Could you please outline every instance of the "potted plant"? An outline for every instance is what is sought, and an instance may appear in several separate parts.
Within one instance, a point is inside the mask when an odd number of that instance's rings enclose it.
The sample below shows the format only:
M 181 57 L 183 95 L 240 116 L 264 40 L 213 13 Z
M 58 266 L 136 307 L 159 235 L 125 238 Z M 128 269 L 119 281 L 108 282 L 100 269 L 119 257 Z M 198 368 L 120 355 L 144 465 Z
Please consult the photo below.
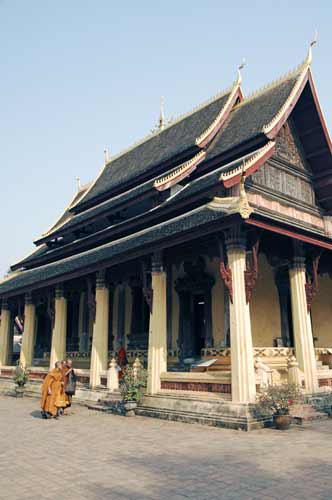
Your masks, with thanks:
M 131 367 L 127 367 L 124 371 L 120 382 L 119 387 L 123 402 L 126 416 L 135 416 L 135 410 L 139 401 L 143 395 L 143 390 L 146 386 L 146 382 L 147 378 L 146 370 L 142 368 L 138 371 Z
M 26 367 L 18 361 L 16 366 L 14 370 L 13 371 L 13 378 L 15 385 L 15 389 L 16 397 L 23 397 L 24 393 L 25 385 L 28 380 L 29 376 L 29 373 Z
M 301 393 L 297 385 L 283 384 L 282 385 L 270 386 L 258 395 L 258 406 L 262 411 L 263 413 L 272 415 L 273 417 L 275 427 L 280 430 L 285 430 L 289 429 L 292 421 L 292 418 L 290 412 L 291 407 L 294 403 L 299 401 L 301 397 Z

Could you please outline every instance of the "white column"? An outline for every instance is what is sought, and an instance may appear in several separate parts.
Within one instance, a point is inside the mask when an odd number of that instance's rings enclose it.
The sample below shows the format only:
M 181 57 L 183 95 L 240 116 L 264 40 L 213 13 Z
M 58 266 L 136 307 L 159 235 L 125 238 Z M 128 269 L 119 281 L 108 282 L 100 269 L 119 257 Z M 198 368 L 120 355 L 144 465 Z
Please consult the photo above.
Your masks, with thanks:
M 60 361 L 65 358 L 66 354 L 66 344 L 67 322 L 67 300 L 64 296 L 64 292 L 63 285 L 59 284 L 56 288 L 55 295 L 55 314 L 54 325 L 52 335 L 52 341 L 50 359 L 50 368 L 54 368 L 55 362 Z
M 108 343 L 109 321 L 109 290 L 105 283 L 105 271 L 97 273 L 96 284 L 95 304 L 96 302 L 95 319 L 93 329 L 92 349 L 91 353 L 90 376 L 90 385 L 93 389 L 101 384 L 101 371 L 107 371 L 108 357 Z
M 230 327 L 231 349 L 231 372 L 232 394 L 232 401 L 242 403 L 254 402 L 256 397 L 256 390 L 254 364 L 249 305 L 246 301 L 244 274 L 246 266 L 246 255 L 245 238 L 233 234 L 226 240 L 228 260 L 228 265 L 231 271 L 232 277 L 232 292 L 233 302 L 230 300 Z
M 10 336 L 11 320 L 11 313 L 7 301 L 3 299 L 2 302 L 1 316 L 0 335 L 0 367 L 8 364 L 9 345 L 11 334 Z
M 149 335 L 148 358 L 148 381 L 147 390 L 149 394 L 159 393 L 161 384 L 160 379 L 160 374 L 167 371 L 167 323 L 166 290 L 166 275 L 160 262 L 154 261 L 152 265 L 152 298 L 150 320 Z
M 305 289 L 306 280 L 305 257 L 295 257 L 292 268 L 289 270 L 291 294 L 292 312 L 294 337 L 296 357 L 300 370 L 304 372 L 305 387 L 306 393 L 315 393 L 318 389 L 318 383 L 316 362 L 312 331 L 310 312 L 308 310 Z
M 22 337 L 22 343 L 20 355 L 20 363 L 23 365 L 28 367 L 32 366 L 33 355 L 34 347 L 35 325 L 36 321 L 36 308 L 32 300 L 32 296 L 30 292 L 25 295 L 24 323 L 24 329 Z

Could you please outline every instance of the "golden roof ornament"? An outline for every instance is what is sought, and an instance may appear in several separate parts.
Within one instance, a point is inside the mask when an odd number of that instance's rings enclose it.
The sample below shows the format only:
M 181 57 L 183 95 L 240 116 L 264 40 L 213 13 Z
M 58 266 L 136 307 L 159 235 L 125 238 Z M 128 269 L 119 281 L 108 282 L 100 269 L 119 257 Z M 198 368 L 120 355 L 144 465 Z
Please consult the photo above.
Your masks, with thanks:
M 159 130 L 163 130 L 165 126 L 164 106 L 164 98 L 165 97 L 161 96 L 160 101 L 160 113 L 158 126 Z
M 237 70 L 238 74 L 236 83 L 238 86 L 241 85 L 242 81 L 242 76 L 241 71 L 244 67 L 246 62 L 245 59 L 246 58 L 243 58 L 242 63 L 239 65 Z
M 242 173 L 240 183 L 239 205 L 239 212 L 242 218 L 244 219 L 248 219 L 252 213 L 253 209 L 249 204 L 245 188 L 246 173 L 245 172 L 245 162 L 243 162 L 242 169 Z
M 316 45 L 318 37 L 318 33 L 316 29 L 313 40 L 310 43 L 307 56 L 305 63 L 308 66 L 310 66 L 312 62 L 313 57 L 312 56 L 312 48 Z
M 110 160 L 110 152 L 108 147 L 105 147 L 104 150 L 104 163 L 107 164 Z

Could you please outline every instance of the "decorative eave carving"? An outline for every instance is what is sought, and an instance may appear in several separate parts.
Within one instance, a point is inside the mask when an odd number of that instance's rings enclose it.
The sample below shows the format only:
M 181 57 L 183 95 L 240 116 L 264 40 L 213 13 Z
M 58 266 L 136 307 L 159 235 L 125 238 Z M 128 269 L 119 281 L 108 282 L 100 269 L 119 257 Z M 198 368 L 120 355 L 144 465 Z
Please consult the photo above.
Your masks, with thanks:
M 219 131 L 224 124 L 237 100 L 240 99 L 242 101 L 243 97 L 240 85 L 241 83 L 241 78 L 238 79 L 235 85 L 226 102 L 220 111 L 215 119 L 210 125 L 200 136 L 196 138 L 196 145 L 202 148 L 206 146 L 215 136 Z
M 240 192 L 239 196 L 223 197 L 214 197 L 207 205 L 207 207 L 213 210 L 218 211 L 226 211 L 229 213 L 239 213 L 242 219 L 248 219 L 255 210 L 250 206 L 245 188 L 245 179 L 246 177 L 244 173 L 241 179 L 240 188 Z
M 243 173 L 241 178 L 240 185 L 239 207 L 239 212 L 240 214 L 243 219 L 248 219 L 253 212 L 254 211 L 252 207 L 250 206 L 245 188 L 245 183 L 246 175 L 247 174 Z
M 243 174 L 247 176 L 251 175 L 257 170 L 271 157 L 275 150 L 275 141 L 270 141 L 261 148 L 254 154 L 251 156 L 240 165 L 233 169 L 229 171 L 222 173 L 219 179 L 224 183 L 225 187 L 231 187 L 239 183 Z
M 158 179 L 154 182 L 154 186 L 158 191 L 162 191 L 167 189 L 176 184 L 189 175 L 194 171 L 199 163 L 205 159 L 206 155 L 206 151 L 201 151 L 191 159 L 184 163 L 179 167 L 170 173 Z

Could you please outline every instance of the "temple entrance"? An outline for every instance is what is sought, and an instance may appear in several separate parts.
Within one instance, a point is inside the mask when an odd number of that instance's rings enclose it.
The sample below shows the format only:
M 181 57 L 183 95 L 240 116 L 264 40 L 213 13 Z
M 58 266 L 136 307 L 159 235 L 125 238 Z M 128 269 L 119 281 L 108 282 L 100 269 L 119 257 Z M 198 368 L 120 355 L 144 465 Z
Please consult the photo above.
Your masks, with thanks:
M 185 275 L 177 280 L 175 286 L 179 296 L 180 315 L 179 316 L 179 357 L 181 363 L 190 358 L 201 358 L 201 349 L 213 346 L 212 327 L 211 298 L 211 290 L 215 282 L 213 277 L 209 275 L 205 272 L 205 261 L 201 256 L 196 263 L 189 262 L 185 262 L 183 266 Z
M 194 335 L 193 350 L 193 354 L 195 357 L 200 355 L 202 348 L 206 347 L 205 342 L 205 331 L 206 327 L 205 310 L 205 299 L 204 295 L 195 295 L 192 297 L 193 321 L 193 331 Z
M 34 358 L 40 359 L 44 359 L 44 353 L 50 352 L 51 347 L 52 327 L 51 320 L 48 314 L 44 305 L 41 305 L 36 307 L 36 316 L 37 320 L 36 331 L 36 337 L 34 349 Z
M 150 314 L 150 310 L 143 293 L 143 286 L 142 281 L 138 278 L 132 278 L 130 281 L 131 292 L 132 296 L 132 312 L 130 332 L 128 339 L 128 347 L 131 349 L 147 349 L 148 347 L 149 330 Z

